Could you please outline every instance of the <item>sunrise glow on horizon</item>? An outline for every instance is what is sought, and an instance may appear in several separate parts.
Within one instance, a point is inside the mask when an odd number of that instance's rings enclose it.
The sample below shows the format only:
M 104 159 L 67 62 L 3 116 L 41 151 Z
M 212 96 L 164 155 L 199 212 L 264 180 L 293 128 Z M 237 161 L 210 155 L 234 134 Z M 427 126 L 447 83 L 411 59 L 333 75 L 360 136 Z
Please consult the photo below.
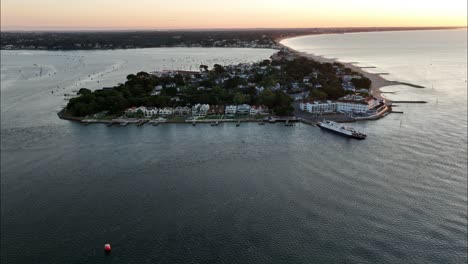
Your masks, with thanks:
M 322 1 L 306 0 L 239 0 L 235 1 L 207 0 L 174 0 L 170 1 L 152 0 L 129 1 L 125 0 L 85 0 L 77 1 L 43 0 L 1 0 L 1 30 L 53 29 L 193 29 L 216 28 L 295 28 L 318 27 L 414 27 L 447 26 L 467 26 L 467 0 L 427 1 L 413 1 L 405 0 L 379 1 L 363 0 L 357 1 L 335 0 Z

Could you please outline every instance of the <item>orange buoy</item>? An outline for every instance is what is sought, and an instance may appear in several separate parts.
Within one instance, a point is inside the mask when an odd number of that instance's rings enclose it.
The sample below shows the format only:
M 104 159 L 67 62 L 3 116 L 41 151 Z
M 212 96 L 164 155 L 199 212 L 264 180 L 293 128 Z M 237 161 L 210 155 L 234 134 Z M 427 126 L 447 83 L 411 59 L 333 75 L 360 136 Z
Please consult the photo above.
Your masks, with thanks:
M 111 251 L 111 247 L 110 244 L 105 244 L 104 249 L 106 252 L 110 252 Z

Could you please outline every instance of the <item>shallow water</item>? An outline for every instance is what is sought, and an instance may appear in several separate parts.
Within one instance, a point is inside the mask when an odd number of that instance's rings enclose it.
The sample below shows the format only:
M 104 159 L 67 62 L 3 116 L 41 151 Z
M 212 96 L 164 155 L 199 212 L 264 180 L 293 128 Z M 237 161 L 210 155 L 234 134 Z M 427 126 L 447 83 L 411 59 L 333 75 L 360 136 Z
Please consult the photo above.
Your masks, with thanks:
M 50 96 L 50 90 L 57 84 L 73 89 L 74 82 L 47 76 L 36 85 L 24 86 L 17 76 L 4 78 L 5 65 L 28 68 L 31 60 L 2 52 L 2 133 L 1 157 L 2 263 L 273 263 L 466 263 L 467 144 L 466 87 L 466 37 L 463 46 L 448 40 L 440 50 L 426 45 L 467 32 L 439 31 L 418 33 L 417 39 L 404 32 L 371 33 L 339 35 L 347 40 L 338 43 L 333 35 L 308 37 L 300 43 L 316 51 L 335 46 L 346 61 L 360 61 L 391 73 L 391 77 L 431 87 L 424 90 L 395 85 L 386 89 L 399 91 L 396 96 L 429 100 L 426 105 L 401 105 L 405 115 L 392 114 L 379 121 L 352 124 L 368 134 L 366 141 L 349 140 L 307 125 L 298 124 L 294 126 L 245 124 L 238 127 L 232 124 L 186 126 L 182 124 L 123 128 L 100 125 L 85 126 L 56 119 L 55 112 L 64 103 L 63 96 Z M 83 54 L 90 61 L 83 69 L 67 72 L 68 80 L 114 67 L 128 51 L 109 51 L 110 62 L 102 57 Z M 272 50 L 246 52 L 242 49 L 210 54 L 214 58 L 220 56 L 258 60 L 268 57 Z M 387 54 L 377 53 L 370 45 L 358 52 L 342 43 L 357 41 L 377 43 L 388 39 Z M 50 69 L 67 69 L 63 57 L 54 58 L 52 62 L 33 51 L 31 56 L 41 56 L 37 64 L 51 65 Z M 107 81 L 120 82 L 128 62 Z M 181 50 L 167 49 L 153 57 L 176 56 Z M 405 46 L 412 49 L 399 64 L 395 57 Z M 102 248 L 107 241 L 113 245 L 113 252 L 107 257 Z M 134 62 L 127 73 L 139 72 L 138 63 Z M 431 68 L 426 66 L 428 53 L 433 57 Z M 392 42 L 396 35 L 405 42 Z

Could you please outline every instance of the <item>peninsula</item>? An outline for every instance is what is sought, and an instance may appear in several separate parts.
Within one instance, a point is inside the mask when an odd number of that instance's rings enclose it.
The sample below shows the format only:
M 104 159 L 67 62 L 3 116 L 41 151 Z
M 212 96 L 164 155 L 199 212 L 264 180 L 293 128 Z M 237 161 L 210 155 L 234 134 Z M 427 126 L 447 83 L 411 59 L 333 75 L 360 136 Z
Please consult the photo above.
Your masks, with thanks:
M 85 123 L 119 123 L 123 124 L 149 122 L 203 122 L 248 121 L 260 122 L 265 119 L 278 119 L 314 123 L 322 119 L 328 119 L 343 122 L 349 122 L 365 119 L 377 119 L 390 110 L 389 104 L 380 94 L 378 88 L 383 82 L 373 85 L 373 80 L 379 80 L 352 65 L 347 65 L 318 58 L 311 58 L 285 47 L 280 47 L 280 51 L 272 55 L 270 59 L 251 64 L 225 65 L 216 64 L 211 69 L 206 65 L 200 65 L 199 71 L 181 71 L 143 72 L 128 75 L 126 83 L 94 91 L 82 87 L 59 114 L 61 118 L 81 121 Z

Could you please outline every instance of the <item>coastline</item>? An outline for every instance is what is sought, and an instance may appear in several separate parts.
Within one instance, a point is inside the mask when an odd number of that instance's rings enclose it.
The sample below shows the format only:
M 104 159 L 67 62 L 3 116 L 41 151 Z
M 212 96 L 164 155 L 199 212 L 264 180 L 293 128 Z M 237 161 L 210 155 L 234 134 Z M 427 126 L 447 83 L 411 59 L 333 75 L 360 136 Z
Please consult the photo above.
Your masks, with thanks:
M 352 70 L 356 72 L 361 74 L 372 81 L 370 89 L 372 95 L 376 98 L 384 101 L 386 105 L 391 106 L 393 101 L 383 95 L 381 88 L 394 85 L 403 85 L 415 88 L 425 88 L 425 87 L 418 85 L 405 82 L 396 81 L 392 81 L 382 77 L 383 73 L 371 73 L 363 69 L 367 68 L 369 67 L 361 67 L 354 65 L 358 62 L 343 62 L 338 59 L 334 58 L 326 58 L 322 56 L 299 51 L 281 43 L 284 40 L 290 38 L 279 38 L 275 40 L 277 45 L 281 47 L 282 49 L 286 49 L 290 52 L 298 56 L 314 60 L 318 62 L 325 63 L 339 63 Z M 307 35 L 310 36 L 316 36 L 314 35 Z
M 279 49 L 287 52 L 293 55 L 293 57 L 301 57 L 321 63 L 338 63 L 347 68 L 366 77 L 371 81 L 370 94 L 376 99 L 383 102 L 383 106 L 378 109 L 379 112 L 375 113 L 370 116 L 362 117 L 353 117 L 351 122 L 366 120 L 376 120 L 381 118 L 392 112 L 392 108 L 393 100 L 390 99 L 384 96 L 381 88 L 394 85 L 404 85 L 416 88 L 426 88 L 421 86 L 405 82 L 391 81 L 381 76 L 389 73 L 373 73 L 363 70 L 367 68 L 376 68 L 374 67 L 362 67 L 355 65 L 359 62 L 342 62 L 336 58 L 327 58 L 323 56 L 308 53 L 297 50 L 283 44 L 282 41 L 291 37 L 286 37 L 284 38 L 279 38 L 274 40 Z M 262 122 L 262 120 L 253 118 L 233 119 L 224 119 L 198 120 L 194 121 L 182 120 L 153 121 L 147 118 L 135 120 L 128 119 L 126 120 L 119 120 L 115 119 L 109 120 L 74 117 L 66 114 L 65 108 L 57 114 L 62 119 L 76 121 L 87 124 L 94 123 L 102 123 L 110 125 L 120 123 L 134 123 L 138 124 L 143 121 L 153 123 L 199 123 L 222 122 Z M 400 103 L 427 103 L 423 101 L 397 101 Z M 303 121 L 302 118 L 295 119 L 299 116 L 295 115 L 294 121 Z M 350 122 L 346 120 L 335 120 L 338 122 Z M 309 123 L 313 123 L 313 120 L 305 120 Z

